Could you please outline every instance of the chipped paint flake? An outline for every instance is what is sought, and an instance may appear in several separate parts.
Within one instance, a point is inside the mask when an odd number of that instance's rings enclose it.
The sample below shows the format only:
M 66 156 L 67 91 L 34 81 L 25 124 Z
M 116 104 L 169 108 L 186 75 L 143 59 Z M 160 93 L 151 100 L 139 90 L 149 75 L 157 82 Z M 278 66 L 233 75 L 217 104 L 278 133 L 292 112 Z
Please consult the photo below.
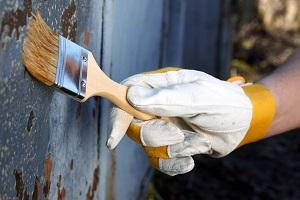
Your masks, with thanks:
M 71 40 L 71 41 L 75 41 L 76 37 L 77 27 L 77 22 L 75 13 L 76 11 L 76 6 L 74 0 L 71 0 L 70 4 L 64 9 L 62 14 L 61 21 L 61 27 L 62 35 L 67 38 Z
M 34 190 L 32 194 L 32 200 L 38 200 L 39 198 L 40 188 L 40 184 L 39 179 L 36 175 L 34 186 Z
M 27 192 L 27 188 L 25 186 L 23 179 L 22 171 L 16 170 L 14 170 L 15 181 L 16 183 L 15 182 L 16 197 L 20 200 L 24 200 L 29 199 L 29 194 Z
M 61 190 L 61 184 L 62 176 L 60 175 L 58 176 L 57 189 L 57 200 L 64 200 L 66 196 L 66 191 L 64 187 L 63 186 Z
M 24 0 L 23 5 L 23 9 L 18 8 L 10 10 L 4 13 L 4 15 L 2 18 L 0 30 L 0 48 L 3 48 L 5 43 L 4 41 L 6 41 L 5 38 L 10 37 L 10 39 L 15 31 L 16 37 L 18 40 L 20 35 L 20 31 L 19 29 L 27 24 L 27 17 L 31 17 L 32 5 L 32 1 L 30 0 Z
M 35 120 L 35 115 L 33 111 L 31 111 L 28 118 L 27 123 L 27 127 L 26 128 L 27 132 L 29 132 L 30 133 L 32 129 L 33 123 L 34 118 Z

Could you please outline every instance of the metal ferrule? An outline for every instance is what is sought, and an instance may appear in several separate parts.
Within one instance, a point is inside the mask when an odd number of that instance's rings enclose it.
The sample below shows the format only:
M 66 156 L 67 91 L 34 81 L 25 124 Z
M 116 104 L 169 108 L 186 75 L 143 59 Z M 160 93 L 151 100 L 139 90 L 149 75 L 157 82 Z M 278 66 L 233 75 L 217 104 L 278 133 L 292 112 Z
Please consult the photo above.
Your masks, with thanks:
M 67 39 L 62 36 L 59 36 L 59 45 L 58 60 L 57 69 L 56 73 L 55 86 L 72 97 L 79 101 L 84 100 L 86 92 L 87 70 L 88 53 L 89 51 L 74 43 Z

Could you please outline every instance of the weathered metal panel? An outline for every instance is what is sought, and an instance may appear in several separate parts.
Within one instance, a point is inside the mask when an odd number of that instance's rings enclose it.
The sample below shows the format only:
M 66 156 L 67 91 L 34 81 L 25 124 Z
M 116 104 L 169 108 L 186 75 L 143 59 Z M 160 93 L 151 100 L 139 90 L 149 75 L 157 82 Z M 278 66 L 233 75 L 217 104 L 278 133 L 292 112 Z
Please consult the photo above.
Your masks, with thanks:
M 101 41 L 99 34 L 99 26 L 94 29 L 93 24 L 97 22 L 89 11 L 96 5 L 87 0 L 83 1 L 64 0 L 44 1 L 33 1 L 29 0 L 21 1 L 0 1 L 0 20 L 1 26 L 0 33 L 1 39 L 0 44 L 0 85 L 1 91 L 0 98 L 1 104 L 0 121 L 0 167 L 1 171 L 0 182 L 0 199 L 38 199 L 42 198 L 57 199 L 80 199 L 95 196 L 97 191 L 93 191 L 97 184 L 99 168 L 99 161 L 97 144 L 99 140 L 98 127 L 98 102 L 92 99 L 82 105 L 31 78 L 22 65 L 20 56 L 22 43 L 27 26 L 27 19 L 35 9 L 39 9 L 45 19 L 52 28 L 67 37 L 93 50 L 102 46 L 91 41 Z
M 106 1 L 104 11 L 104 31 L 103 44 L 104 42 L 102 67 L 106 73 L 111 75 L 114 80 L 120 81 L 131 75 L 145 71 L 154 69 L 159 66 L 162 23 L 163 13 L 163 1 L 159 0 L 128 0 L 126 1 Z M 99 185 L 106 188 L 106 198 L 111 199 L 139 199 L 140 191 L 143 191 L 143 182 L 146 183 L 150 173 L 147 159 L 142 151 L 142 148 L 138 146 L 126 137 L 121 142 L 115 151 L 111 152 L 107 152 L 106 148 L 101 148 L 100 158 L 105 156 L 104 154 L 111 156 L 111 160 L 106 167 L 110 176 L 107 181 L 106 185 Z M 109 105 L 104 101 L 101 112 L 101 142 L 103 147 L 107 134 L 107 127 L 103 127 L 109 119 Z
M 161 61 L 163 66 L 178 66 L 183 67 L 183 53 L 188 50 L 184 48 L 185 40 L 184 36 L 185 32 L 185 28 L 186 6 L 186 1 L 178 0 L 167 0 L 163 2 L 165 2 L 164 17 L 164 22 L 163 20 L 164 25 L 162 44 L 163 53 L 162 54 L 162 59 Z
M 231 37 L 230 31 L 230 0 L 217 0 L 213 1 L 209 0 L 186 0 L 186 8 L 184 42 L 183 65 L 188 68 L 200 70 L 204 71 L 210 74 L 224 78 L 228 76 L 228 71 L 230 64 L 230 60 L 229 60 L 231 53 L 230 41 Z

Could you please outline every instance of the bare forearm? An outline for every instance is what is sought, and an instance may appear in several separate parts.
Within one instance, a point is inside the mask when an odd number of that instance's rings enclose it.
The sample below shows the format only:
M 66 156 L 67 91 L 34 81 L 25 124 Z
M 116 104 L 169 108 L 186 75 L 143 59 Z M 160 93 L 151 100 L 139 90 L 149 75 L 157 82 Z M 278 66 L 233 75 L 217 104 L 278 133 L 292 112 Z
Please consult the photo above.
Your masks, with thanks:
M 274 72 L 270 75 L 264 78 L 259 82 L 263 84 L 271 90 L 275 98 L 276 104 L 276 112 L 274 120 L 269 131 L 266 136 L 267 137 L 285 132 L 286 131 L 300 127 L 300 87 L 300 49 L 297 49 L 287 61 L 283 64 Z

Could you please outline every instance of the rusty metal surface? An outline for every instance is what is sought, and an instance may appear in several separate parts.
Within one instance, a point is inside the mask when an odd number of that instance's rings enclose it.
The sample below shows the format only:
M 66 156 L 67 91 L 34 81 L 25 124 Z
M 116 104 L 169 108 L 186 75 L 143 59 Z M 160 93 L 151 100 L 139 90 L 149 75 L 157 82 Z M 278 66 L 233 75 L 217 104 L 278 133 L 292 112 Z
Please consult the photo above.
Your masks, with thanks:
M 103 70 L 115 80 L 120 81 L 126 77 L 144 71 L 154 69 L 163 65 L 179 65 L 187 62 L 183 55 L 198 55 L 201 50 L 193 48 L 187 49 L 188 45 L 192 44 L 198 28 L 189 32 L 185 31 L 187 24 L 194 24 L 188 21 L 187 9 L 191 8 L 187 1 L 157 0 L 129 0 L 123 1 L 109 0 L 0 0 L 0 143 L 0 199 L 59 199 L 142 199 L 151 171 L 147 160 L 140 147 L 126 137 L 115 151 L 108 151 L 105 145 L 108 132 L 108 125 L 110 105 L 107 101 L 97 98 L 93 98 L 82 104 L 34 80 L 25 70 L 20 57 L 22 44 L 26 32 L 28 20 L 31 16 L 32 11 L 39 9 L 48 24 L 59 33 L 92 51 L 97 61 L 101 65 Z M 212 74 L 216 72 L 215 56 L 200 55 L 201 59 L 213 63 L 208 65 Z M 211 12 L 219 16 L 217 8 L 215 12 Z M 211 5 L 202 4 L 213 9 Z M 208 29 L 206 33 L 216 29 Z M 198 38 L 197 43 L 202 40 Z M 209 40 L 205 43 L 209 45 Z
M 0 98 L 1 104 L 0 118 L 1 122 L 0 137 L 0 167 L 1 171 L 0 182 L 0 193 L 1 199 L 38 199 L 42 198 L 57 199 L 79 199 L 94 195 L 98 183 L 92 180 L 98 179 L 99 161 L 97 149 L 98 133 L 98 103 L 93 98 L 84 104 L 80 104 L 32 79 L 25 70 L 20 60 L 21 46 L 27 26 L 28 18 L 35 9 L 39 9 L 47 22 L 52 28 L 68 38 L 81 44 L 87 43 L 83 36 L 91 24 L 91 14 L 86 11 L 91 10 L 91 1 L 65 1 L 61 0 L 51 1 L 36 1 L 26 0 L 24 1 L 0 1 L 0 21 L 1 25 L 0 32 L 1 39 L 0 44 L 0 85 L 1 91 Z M 97 48 L 101 45 L 87 45 L 90 49 Z M 92 39 L 99 39 L 96 30 Z
M 91 50 L 99 63 L 103 65 L 105 71 L 118 81 L 132 74 L 157 67 L 159 63 L 162 14 L 162 4 L 159 0 L 142 2 L 135 0 L 124 2 L 118 1 L 84 1 L 65 0 L 45 1 L 16 1 L 0 1 L 0 37 L 0 95 L 1 107 L 0 118 L 1 122 L 0 129 L 0 199 L 39 199 L 43 198 L 60 199 L 124 199 L 125 195 L 129 199 L 134 199 L 139 196 L 143 182 L 147 182 L 149 175 L 149 168 L 145 157 L 139 147 L 126 139 L 115 152 L 109 152 L 104 145 L 108 131 L 107 125 L 109 108 L 104 103 L 101 108 L 98 100 L 93 98 L 85 103 L 81 104 L 34 80 L 25 70 L 20 58 L 21 48 L 27 26 L 28 19 L 32 11 L 39 9 L 46 21 L 54 30 L 85 47 Z M 131 8 L 133 12 L 129 12 L 125 8 Z

